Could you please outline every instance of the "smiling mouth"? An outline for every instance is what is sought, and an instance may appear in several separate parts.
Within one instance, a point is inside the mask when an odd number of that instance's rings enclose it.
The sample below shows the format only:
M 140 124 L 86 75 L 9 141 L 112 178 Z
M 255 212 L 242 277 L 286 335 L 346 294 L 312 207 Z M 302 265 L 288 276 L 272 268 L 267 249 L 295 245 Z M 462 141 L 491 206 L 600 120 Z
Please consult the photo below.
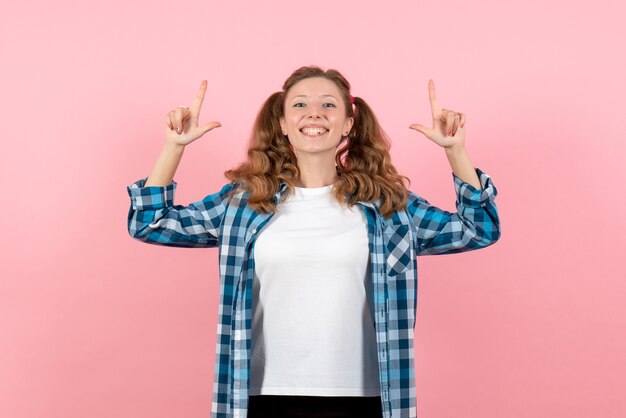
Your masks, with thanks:
M 323 135 L 327 133 L 329 131 L 323 128 L 304 128 L 300 130 L 305 136 L 314 137 L 318 137 Z

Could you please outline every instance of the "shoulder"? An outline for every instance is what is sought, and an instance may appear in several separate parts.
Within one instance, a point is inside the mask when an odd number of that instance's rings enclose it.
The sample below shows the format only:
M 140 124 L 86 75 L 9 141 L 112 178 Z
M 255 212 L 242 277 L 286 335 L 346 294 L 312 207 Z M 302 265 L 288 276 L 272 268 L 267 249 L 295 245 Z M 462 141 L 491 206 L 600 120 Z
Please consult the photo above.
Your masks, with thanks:
M 225 199 L 229 201 L 229 204 L 234 204 L 238 206 L 242 206 L 246 204 L 251 193 L 251 192 L 245 189 L 242 184 L 235 181 L 231 181 L 223 185 L 219 193 Z

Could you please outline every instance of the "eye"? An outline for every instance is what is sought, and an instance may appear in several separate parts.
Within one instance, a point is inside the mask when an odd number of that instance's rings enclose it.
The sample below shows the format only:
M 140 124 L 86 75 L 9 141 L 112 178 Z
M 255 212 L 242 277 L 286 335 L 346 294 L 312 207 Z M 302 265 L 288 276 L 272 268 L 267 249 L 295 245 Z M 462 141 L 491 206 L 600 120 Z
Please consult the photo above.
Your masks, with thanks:
M 292 106 L 295 107 L 300 107 L 297 105 L 304 105 L 304 103 L 298 102 L 300 103 L 296 103 Z M 326 103 L 323 105 L 329 105 L 333 107 L 336 107 L 336 105 L 332 103 L 328 102 L 330 103 Z

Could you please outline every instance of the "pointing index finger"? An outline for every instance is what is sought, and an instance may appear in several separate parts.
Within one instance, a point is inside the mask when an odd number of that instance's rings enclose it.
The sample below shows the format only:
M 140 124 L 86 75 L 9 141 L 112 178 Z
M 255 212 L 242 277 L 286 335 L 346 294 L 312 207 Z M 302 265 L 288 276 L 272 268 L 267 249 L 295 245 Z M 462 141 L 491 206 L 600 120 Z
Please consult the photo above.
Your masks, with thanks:
M 428 84 L 429 96 L 433 118 L 435 118 L 437 113 L 439 112 L 439 106 L 438 101 L 436 97 L 434 81 L 430 79 Z
M 202 105 L 206 90 L 207 86 L 207 80 L 202 80 L 198 93 L 192 105 L 192 110 L 195 114 L 199 114 Z

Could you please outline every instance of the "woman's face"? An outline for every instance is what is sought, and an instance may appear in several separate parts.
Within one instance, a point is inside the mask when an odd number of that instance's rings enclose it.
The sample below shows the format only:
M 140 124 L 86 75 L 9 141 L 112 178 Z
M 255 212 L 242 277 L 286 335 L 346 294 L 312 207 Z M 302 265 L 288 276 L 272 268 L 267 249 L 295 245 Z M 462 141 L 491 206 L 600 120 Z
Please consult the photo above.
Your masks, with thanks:
M 298 82 L 289 90 L 285 103 L 284 117 L 280 121 L 283 134 L 286 134 L 297 155 L 304 153 L 318 153 L 331 150 L 334 159 L 334 153 L 342 137 L 348 133 L 353 123 L 353 118 L 346 118 L 346 110 L 338 88 L 333 82 L 322 77 L 311 77 Z

